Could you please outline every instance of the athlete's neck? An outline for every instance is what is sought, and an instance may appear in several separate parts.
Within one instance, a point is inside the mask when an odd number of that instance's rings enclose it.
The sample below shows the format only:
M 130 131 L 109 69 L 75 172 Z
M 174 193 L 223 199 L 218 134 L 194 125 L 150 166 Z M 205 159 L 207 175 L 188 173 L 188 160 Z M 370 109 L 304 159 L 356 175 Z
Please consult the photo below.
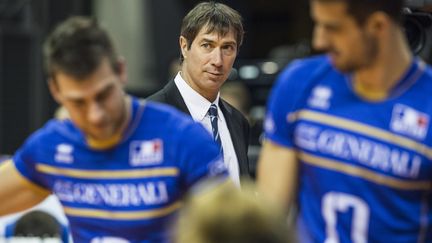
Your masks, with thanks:
M 124 132 L 127 128 L 130 121 L 132 115 L 131 104 L 131 97 L 127 95 L 124 98 L 124 107 L 123 112 L 124 114 L 122 116 L 123 118 L 119 125 L 117 130 L 110 138 L 102 140 L 98 140 L 90 137 L 87 137 L 87 143 L 92 147 L 96 149 L 104 149 L 112 147 L 120 142 L 122 138 L 122 136 Z
M 123 134 L 125 130 L 126 130 L 131 119 L 132 113 L 131 97 L 129 95 L 125 95 L 124 98 L 124 111 L 123 120 L 122 120 L 118 130 L 116 133 L 117 134 Z
M 394 87 L 407 71 L 410 67 L 413 59 L 411 52 L 403 36 L 398 36 L 390 43 L 386 42 L 387 45 L 381 45 L 379 53 L 373 63 L 365 68 L 357 70 L 353 73 L 353 83 L 356 91 L 370 99 L 375 100 L 380 100 L 386 98 L 393 87 Z

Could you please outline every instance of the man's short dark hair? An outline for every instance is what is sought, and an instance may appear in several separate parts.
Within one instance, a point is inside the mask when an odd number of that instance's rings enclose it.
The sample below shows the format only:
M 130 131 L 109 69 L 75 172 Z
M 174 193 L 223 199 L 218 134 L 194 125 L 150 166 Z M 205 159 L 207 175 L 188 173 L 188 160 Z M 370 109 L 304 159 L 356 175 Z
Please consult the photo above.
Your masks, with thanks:
M 217 32 L 220 36 L 225 36 L 229 31 L 233 30 L 234 32 L 237 44 L 237 49 L 241 46 L 243 39 L 244 32 L 241 15 L 235 10 L 224 4 L 211 1 L 209 2 L 202 2 L 195 6 L 183 19 L 181 29 L 181 36 L 186 37 L 188 48 L 189 50 L 199 31 L 206 26 L 208 33 Z M 183 60 L 183 56 L 181 56 L 181 60 Z
M 96 70 L 99 66 L 103 59 L 107 58 L 110 62 L 114 71 L 117 73 L 119 72 L 118 61 L 114 46 L 106 30 L 100 27 L 98 23 L 95 19 L 81 16 L 76 16 L 68 19 L 57 26 L 44 43 L 44 56 L 45 66 L 48 74 L 51 78 L 55 79 L 56 72 L 61 71 L 75 78 L 80 79 L 85 78 Z
M 404 0 L 313 0 L 311 1 L 333 2 L 331 1 L 346 2 L 348 9 L 348 13 L 356 19 L 357 23 L 361 25 L 365 23 L 366 19 L 372 14 L 377 11 L 381 11 L 387 14 L 395 23 L 402 24 L 403 22 L 403 14 L 402 10 L 403 8 Z

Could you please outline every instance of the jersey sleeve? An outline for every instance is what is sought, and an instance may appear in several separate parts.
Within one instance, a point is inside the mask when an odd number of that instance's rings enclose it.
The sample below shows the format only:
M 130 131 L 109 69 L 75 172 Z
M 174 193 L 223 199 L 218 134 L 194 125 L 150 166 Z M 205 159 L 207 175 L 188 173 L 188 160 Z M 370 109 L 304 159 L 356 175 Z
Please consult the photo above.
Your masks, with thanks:
M 24 144 L 24 145 L 20 147 L 14 155 L 12 159 L 17 170 L 22 177 L 28 182 L 39 188 L 47 190 L 43 185 L 43 184 L 39 178 L 38 179 L 39 175 L 36 170 L 35 166 L 38 151 L 43 148 L 38 148 L 38 144 L 43 144 L 40 140 L 40 136 L 36 133 L 29 138 Z
M 217 179 L 223 181 L 228 179 L 228 174 L 227 169 L 223 161 L 222 156 L 218 147 L 209 134 L 201 124 L 193 122 L 191 122 L 184 130 L 180 136 L 178 148 L 180 161 L 180 168 L 182 176 L 182 182 L 184 190 L 188 190 L 203 181 L 209 179 Z
M 293 145 L 292 137 L 294 128 L 294 122 L 289 120 L 288 117 L 290 113 L 295 111 L 298 104 L 298 101 L 301 97 L 300 87 L 302 84 L 303 78 L 297 74 L 299 67 L 299 63 L 295 62 L 289 66 L 279 75 L 275 85 L 272 90 L 267 106 L 267 111 L 264 125 L 265 137 L 273 142 L 283 146 L 291 148 Z

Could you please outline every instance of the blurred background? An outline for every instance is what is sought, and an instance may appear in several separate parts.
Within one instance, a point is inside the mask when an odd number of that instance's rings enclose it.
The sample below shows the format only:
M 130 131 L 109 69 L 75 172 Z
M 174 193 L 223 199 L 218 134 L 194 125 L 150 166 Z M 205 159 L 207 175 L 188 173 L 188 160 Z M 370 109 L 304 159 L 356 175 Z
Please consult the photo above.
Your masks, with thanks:
M 73 15 L 83 15 L 94 16 L 110 31 L 120 53 L 126 58 L 129 78 L 129 82 L 126 88 L 129 93 L 141 97 L 146 97 L 162 87 L 177 71 L 179 54 L 178 41 L 181 21 L 186 12 L 200 1 L 193 0 L 22 0 L 0 0 L 0 154 L 12 154 L 30 133 L 41 126 L 52 117 L 57 105 L 49 95 L 43 70 L 41 50 L 43 40 L 57 23 Z M 311 54 L 310 42 L 312 30 L 312 23 L 309 17 L 308 1 L 298 0 L 221 0 L 238 11 L 243 16 L 246 33 L 244 41 L 227 85 L 222 91 L 224 97 L 231 103 L 239 102 L 239 107 L 248 117 L 252 126 L 251 157 L 255 156 L 259 148 L 262 120 L 267 97 L 275 78 L 280 70 L 293 59 L 306 56 Z M 407 34 L 414 51 L 430 63 L 431 43 L 431 14 L 407 10 Z
M 129 82 L 126 88 L 129 93 L 142 97 L 146 97 L 162 87 L 175 73 L 179 54 L 178 39 L 182 17 L 199 1 L 194 0 L 22 0 L 0 0 L 0 154 L 12 154 L 30 133 L 41 126 L 52 117 L 57 106 L 50 96 L 47 88 L 41 55 L 42 43 L 45 37 L 57 23 L 72 15 L 86 15 L 96 17 L 110 31 L 120 53 L 126 58 L 129 78 Z M 311 23 L 308 12 L 308 1 L 282 0 L 263 1 L 259 0 L 228 0 L 222 1 L 240 12 L 244 18 L 246 34 L 230 80 L 241 82 L 242 90 L 247 92 L 248 104 L 246 110 L 257 106 L 255 113 L 260 116 L 273 80 L 280 68 L 294 57 L 308 54 L 311 31 Z

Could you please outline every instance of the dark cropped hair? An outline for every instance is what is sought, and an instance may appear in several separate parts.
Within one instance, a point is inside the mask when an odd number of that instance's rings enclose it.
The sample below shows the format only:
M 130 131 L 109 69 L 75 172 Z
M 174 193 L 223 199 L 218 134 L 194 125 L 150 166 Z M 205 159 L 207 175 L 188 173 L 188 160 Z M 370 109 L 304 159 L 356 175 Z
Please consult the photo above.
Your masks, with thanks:
M 358 24 L 362 25 L 370 15 L 377 11 L 381 11 L 385 13 L 396 23 L 401 25 L 403 22 L 403 8 L 404 0 L 311 0 L 316 1 L 329 2 L 333 1 L 346 2 L 348 9 L 348 13 L 354 17 Z
M 58 25 L 46 40 L 44 44 L 44 48 L 43 52 L 46 71 L 51 78 L 55 78 L 56 72 L 60 71 L 79 79 L 85 78 L 96 70 L 99 66 L 103 59 L 107 58 L 111 64 L 114 72 L 118 73 L 119 71 L 117 55 L 113 44 L 106 30 L 100 27 L 98 23 L 95 19 L 86 17 L 77 16 L 70 18 Z
M 244 32 L 241 15 L 235 10 L 224 4 L 211 1 L 207 2 L 202 2 L 196 5 L 183 19 L 181 29 L 181 36 L 185 37 L 188 43 L 188 49 L 190 49 L 192 43 L 199 32 L 203 27 L 207 28 L 207 33 L 217 32 L 220 36 L 225 36 L 229 31 L 233 30 L 234 32 L 237 44 L 237 49 L 241 46 L 243 39 Z M 181 60 L 183 60 L 183 56 L 181 56 Z

